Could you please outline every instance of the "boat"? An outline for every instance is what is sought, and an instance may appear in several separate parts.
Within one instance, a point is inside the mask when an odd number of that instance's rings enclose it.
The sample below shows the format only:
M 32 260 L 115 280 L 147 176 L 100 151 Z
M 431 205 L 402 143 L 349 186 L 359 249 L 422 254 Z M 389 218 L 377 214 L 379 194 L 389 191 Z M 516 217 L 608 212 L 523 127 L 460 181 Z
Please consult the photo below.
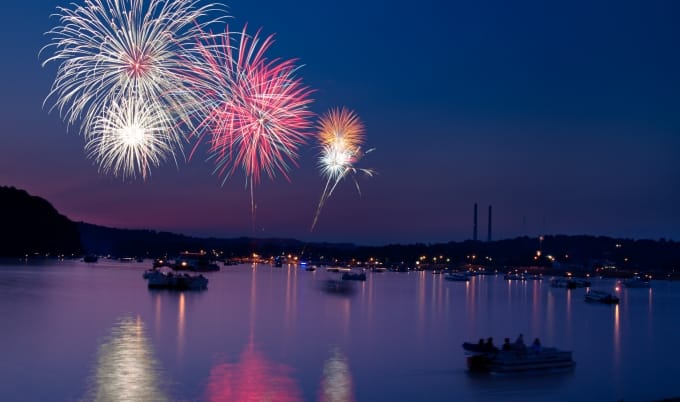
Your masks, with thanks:
M 341 276 L 342 280 L 350 280 L 365 281 L 366 279 L 366 274 L 362 272 L 363 273 L 358 273 L 346 272 Z
M 154 269 L 145 271 L 144 278 L 147 279 L 148 287 L 154 289 L 190 290 L 202 290 L 207 288 L 208 279 L 202 275 L 191 275 L 184 273 L 165 272 L 160 270 L 152 270 Z
M 465 274 L 455 272 L 453 273 L 446 273 L 444 274 L 444 278 L 445 280 L 454 281 L 468 282 L 471 278 Z
M 590 287 L 591 282 L 582 279 L 574 278 L 555 278 L 551 280 L 551 287 L 560 288 L 566 288 L 571 289 L 583 287 Z
M 589 290 L 585 295 L 585 300 L 591 302 L 597 302 L 605 304 L 618 304 L 619 300 L 617 296 L 613 295 L 610 293 L 600 290 Z
M 354 289 L 350 281 L 346 281 L 334 279 L 328 279 L 322 283 L 321 289 L 327 293 L 342 294 L 349 294 L 353 293 Z
M 312 265 L 310 266 L 305 267 L 305 271 L 312 272 L 316 271 L 317 266 Z
M 465 342 L 462 344 L 463 348 L 467 354 L 479 354 L 491 352 L 494 352 L 498 350 L 493 344 L 490 345 L 486 343 L 481 338 L 479 343 L 475 343 Z
M 508 273 L 504 275 L 504 280 L 524 280 L 525 278 L 524 276 L 518 273 Z
M 542 347 L 538 349 L 528 348 L 501 350 L 496 349 L 488 350 L 485 345 L 473 344 L 465 342 L 463 347 L 469 355 L 466 359 L 469 371 L 495 374 L 520 374 L 543 373 L 571 371 L 575 366 L 571 351 L 566 351 L 551 347 Z
M 649 281 L 645 278 L 643 278 L 639 276 L 634 276 L 634 277 L 626 279 L 622 282 L 625 287 L 632 288 L 649 288 L 651 285 Z
M 387 268 L 383 267 L 375 267 L 371 268 L 371 272 L 382 273 L 387 271 Z
M 198 272 L 220 271 L 219 265 L 210 260 L 207 254 L 203 253 L 197 253 L 183 252 L 176 260 L 173 269 L 178 270 L 188 270 Z
M 96 263 L 98 260 L 98 256 L 93 254 L 88 254 L 83 257 L 83 261 L 87 263 Z
M 336 267 L 327 267 L 326 270 L 328 272 L 337 272 L 335 273 L 342 272 L 350 272 L 351 270 L 350 268 L 344 267 L 340 267 L 334 266 Z

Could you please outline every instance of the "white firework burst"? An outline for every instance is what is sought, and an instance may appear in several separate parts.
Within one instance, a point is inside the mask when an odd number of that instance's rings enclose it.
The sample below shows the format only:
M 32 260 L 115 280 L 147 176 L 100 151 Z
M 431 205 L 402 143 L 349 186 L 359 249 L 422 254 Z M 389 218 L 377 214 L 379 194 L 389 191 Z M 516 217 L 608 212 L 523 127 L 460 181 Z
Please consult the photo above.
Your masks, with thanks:
M 93 126 L 99 117 L 114 104 L 122 104 L 124 99 L 134 97 L 171 108 L 174 104 L 167 95 L 171 90 L 174 98 L 179 95 L 190 97 L 190 93 L 177 89 L 183 87 L 179 72 L 185 67 L 180 55 L 183 48 L 191 45 L 206 26 L 223 18 L 221 12 L 217 18 L 201 22 L 206 15 L 217 11 L 219 7 L 212 4 L 201 6 L 197 0 L 87 0 L 81 5 L 72 3 L 71 8 L 58 7 L 56 15 L 61 23 L 46 33 L 53 39 L 42 51 L 53 48 L 54 53 L 44 61 L 43 66 L 51 62 L 59 63 L 55 80 L 45 102 L 52 99 L 55 103 L 49 110 L 57 109 L 69 126 L 81 120 L 80 130 L 88 139 L 94 135 Z M 171 124 L 168 128 L 178 138 L 183 135 Z
M 165 160 L 172 159 L 176 162 L 174 150 L 176 138 L 168 133 L 170 128 L 174 123 L 158 104 L 134 97 L 123 100 L 120 104 L 117 100 L 112 101 L 108 109 L 100 116 L 95 119 L 92 128 L 92 135 L 85 147 L 87 155 L 99 165 L 100 171 L 125 178 L 141 175 L 145 179 L 150 173 L 150 168 L 158 166 Z

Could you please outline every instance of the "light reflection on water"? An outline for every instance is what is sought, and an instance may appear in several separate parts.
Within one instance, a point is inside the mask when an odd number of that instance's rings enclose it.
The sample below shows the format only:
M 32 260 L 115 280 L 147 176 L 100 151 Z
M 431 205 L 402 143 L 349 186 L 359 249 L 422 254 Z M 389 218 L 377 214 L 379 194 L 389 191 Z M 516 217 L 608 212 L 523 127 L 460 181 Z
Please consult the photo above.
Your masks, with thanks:
M 251 342 L 242 353 L 237 363 L 221 363 L 216 365 L 211 369 L 207 387 L 206 400 L 213 402 L 303 402 L 301 391 L 293 377 L 294 371 L 292 367 L 283 364 L 270 361 L 260 352 L 256 351 L 255 347 Z
M 163 392 L 164 382 L 161 371 L 153 353 L 153 348 L 145 332 L 144 324 L 139 316 L 135 318 L 129 317 L 122 318 L 112 329 L 110 336 L 101 344 L 98 351 L 94 377 L 85 400 L 104 401 L 168 401 L 168 396 Z
M 618 303 L 614 307 L 614 311 L 613 340 L 613 345 L 614 365 L 615 369 L 620 365 L 621 351 L 621 345 L 620 314 L 620 308 Z
M 177 328 L 178 337 L 177 335 L 178 343 L 178 355 L 181 357 L 184 353 L 185 336 L 186 320 L 186 309 L 185 305 L 186 301 L 185 299 L 186 297 L 184 291 L 179 295 L 178 306 L 178 315 L 177 322 L 178 330 Z
M 331 355 L 328 360 L 324 363 L 323 374 L 320 391 L 319 402 L 355 402 L 354 391 L 354 387 L 352 377 L 347 359 L 341 352 L 338 347 L 331 349 Z

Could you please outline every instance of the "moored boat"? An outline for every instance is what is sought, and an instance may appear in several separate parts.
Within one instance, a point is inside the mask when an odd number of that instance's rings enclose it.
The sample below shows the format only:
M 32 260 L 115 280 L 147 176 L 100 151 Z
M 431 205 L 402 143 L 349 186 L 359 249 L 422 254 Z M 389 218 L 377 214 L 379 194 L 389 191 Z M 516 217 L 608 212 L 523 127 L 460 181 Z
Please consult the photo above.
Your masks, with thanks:
M 566 288 L 571 289 L 583 287 L 590 287 L 591 282 L 583 279 L 573 278 L 555 278 L 551 280 L 551 287 L 562 288 Z
M 470 279 L 466 274 L 458 273 L 453 272 L 455 273 L 448 273 L 444 274 L 444 278 L 445 280 L 454 281 L 468 282 Z
M 589 290 L 585 295 L 585 300 L 591 302 L 597 302 L 605 304 L 618 304 L 619 298 L 612 294 L 604 291 L 598 290 Z
M 206 253 L 196 253 L 184 252 L 178 257 L 173 267 L 176 270 L 188 270 L 198 272 L 220 271 L 219 265 L 212 261 Z
M 342 272 L 350 272 L 351 270 L 350 268 L 344 267 L 332 266 L 334 267 L 327 267 L 326 270 L 328 272 L 337 272 L 335 273 Z
M 341 276 L 342 280 L 350 280 L 365 281 L 366 279 L 366 274 L 362 272 L 363 273 L 358 273 L 346 272 Z
M 639 276 L 634 276 L 634 277 L 626 279 L 622 282 L 625 287 L 632 288 L 648 288 L 651 286 L 649 280 L 646 279 Z
M 93 254 L 88 254 L 83 257 L 83 261 L 87 263 L 96 263 L 98 260 L 98 256 Z
M 346 281 L 334 279 L 329 279 L 321 283 L 321 289 L 327 293 L 344 294 L 349 294 L 353 293 L 354 289 L 350 281 Z
M 145 279 L 147 279 L 148 287 L 155 289 L 189 290 L 202 290 L 207 288 L 208 279 L 202 275 L 191 275 L 184 273 L 177 274 L 172 272 L 164 272 L 160 270 L 147 270 L 144 274 Z

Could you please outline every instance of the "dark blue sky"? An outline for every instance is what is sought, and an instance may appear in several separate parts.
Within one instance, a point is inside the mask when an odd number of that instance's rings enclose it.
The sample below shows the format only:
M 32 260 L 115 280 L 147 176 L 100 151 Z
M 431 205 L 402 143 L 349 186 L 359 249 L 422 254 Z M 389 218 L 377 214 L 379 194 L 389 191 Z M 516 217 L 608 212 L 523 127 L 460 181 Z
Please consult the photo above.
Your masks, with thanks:
M 515 1 L 493 0 L 469 2 L 429 1 L 364 1 L 322 2 L 306 0 L 293 2 L 269 1 L 229 1 L 230 25 L 238 30 L 245 23 L 277 38 L 270 55 L 300 59 L 305 83 L 315 89 L 313 111 L 323 114 L 329 107 L 346 106 L 357 112 L 367 127 L 367 145 L 377 149 L 361 163 L 380 172 L 376 177 L 360 181 L 363 195 L 359 196 L 350 181 L 342 184 L 326 205 L 314 234 L 308 231 L 324 183 L 316 168 L 315 143 L 302 149 L 299 167 L 291 172 L 291 179 L 264 180 L 257 190 L 256 236 L 292 236 L 303 240 L 369 243 L 464 240 L 471 237 L 473 203 L 480 206 L 480 237 L 486 237 L 486 211 L 489 204 L 494 208 L 494 238 L 556 233 L 680 239 L 680 23 L 680 3 L 673 1 Z M 37 51 L 49 41 L 43 34 L 58 22 L 48 16 L 67 1 L 8 1 L 3 4 L 3 45 L 0 156 L 0 184 L 16 186 L 46 198 L 71 219 L 117 227 L 148 228 L 200 235 L 230 236 L 252 235 L 248 193 L 239 174 L 220 187 L 221 179 L 211 174 L 212 165 L 199 158 L 153 170 L 151 179 L 126 181 L 101 174 L 83 152 L 84 141 L 73 128 L 68 132 L 56 113 L 49 114 L 41 105 L 55 75 L 55 66 L 41 68 Z

